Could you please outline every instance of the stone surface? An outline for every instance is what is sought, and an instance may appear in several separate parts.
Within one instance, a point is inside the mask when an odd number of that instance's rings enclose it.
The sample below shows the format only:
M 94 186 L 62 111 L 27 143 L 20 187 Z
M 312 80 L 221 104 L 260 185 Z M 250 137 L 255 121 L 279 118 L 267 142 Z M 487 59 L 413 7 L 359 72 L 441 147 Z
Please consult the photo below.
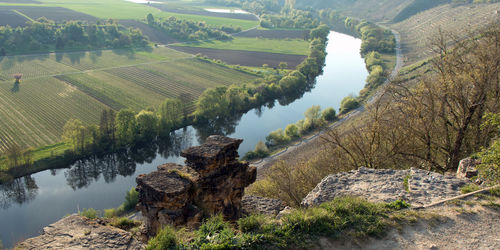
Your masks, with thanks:
M 459 178 L 467 178 L 469 179 L 478 175 L 478 172 L 476 168 L 476 165 L 480 163 L 480 161 L 469 157 L 464 159 L 460 161 L 457 171 L 456 176 Z
M 311 206 L 315 206 L 325 202 L 333 200 L 336 196 L 360 196 L 374 202 L 391 202 L 399 199 L 407 201 L 414 206 L 418 206 L 431 203 L 442 199 L 460 194 L 460 187 L 466 184 L 467 180 L 459 179 L 453 176 L 446 176 L 436 173 L 424 170 L 413 168 L 409 170 L 371 169 L 362 167 L 357 170 L 330 175 L 324 178 L 302 201 L 302 205 L 306 207 Z M 406 190 L 404 183 L 404 179 L 408 179 L 408 190 Z
M 203 218 L 215 214 L 222 214 L 226 219 L 235 220 L 241 216 L 241 202 L 245 188 L 256 180 L 256 168 L 250 166 L 246 163 L 238 162 L 238 148 L 242 141 L 221 136 L 209 136 L 203 145 L 187 149 L 180 154 L 186 158 L 186 166 L 174 164 L 167 164 L 159 166 L 157 171 L 137 177 L 137 189 L 139 193 L 139 202 L 138 207 L 145 219 L 146 232 L 150 236 L 155 235 L 162 226 L 167 225 L 181 226 L 179 225 L 195 226 L 201 222 Z
M 39 236 L 25 240 L 16 246 L 16 249 L 104 249 L 143 249 L 144 245 L 139 241 L 133 238 L 131 233 L 125 231 L 114 227 L 101 225 L 97 221 L 88 219 L 78 215 L 71 215 L 62 219 L 55 223 L 48 226 L 43 229 L 43 234 Z
M 284 209 L 286 205 L 283 201 L 276 199 L 254 196 L 244 196 L 242 202 L 242 212 L 245 214 L 261 214 L 275 216 L 282 210 Z

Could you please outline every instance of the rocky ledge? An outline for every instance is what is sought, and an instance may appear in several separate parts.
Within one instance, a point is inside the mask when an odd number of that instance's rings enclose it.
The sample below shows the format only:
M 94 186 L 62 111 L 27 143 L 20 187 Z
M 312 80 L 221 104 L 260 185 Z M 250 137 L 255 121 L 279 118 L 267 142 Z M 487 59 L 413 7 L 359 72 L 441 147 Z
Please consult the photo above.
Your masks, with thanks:
M 245 188 L 256 180 L 256 168 L 250 166 L 246 163 L 239 162 L 237 150 L 242 141 L 221 136 L 209 136 L 203 145 L 184 150 L 181 155 L 186 158 L 186 166 L 174 164 L 166 164 L 158 167 L 157 171 L 137 177 L 137 190 L 139 194 L 139 202 L 138 207 L 145 219 L 146 234 L 153 237 L 164 225 L 196 227 L 205 217 L 219 213 L 229 220 L 235 220 L 240 218 L 242 210 L 241 202 Z
M 123 230 L 109 226 L 101 225 L 95 220 L 91 220 L 78 215 L 70 215 L 44 228 L 42 235 L 29 239 L 16 246 L 16 249 L 92 249 L 140 249 L 144 248 L 143 244 L 137 240 L 133 238 L 132 234 Z
M 413 206 L 420 206 L 434 202 L 460 194 L 460 187 L 468 183 L 468 180 L 458 178 L 454 176 L 449 176 L 414 168 L 407 170 L 377 169 L 371 169 L 362 167 L 357 170 L 330 175 L 326 177 L 303 199 L 302 204 L 305 207 L 318 205 L 324 202 L 330 201 L 339 196 L 360 196 L 374 202 L 391 202 L 399 199 L 407 201 Z

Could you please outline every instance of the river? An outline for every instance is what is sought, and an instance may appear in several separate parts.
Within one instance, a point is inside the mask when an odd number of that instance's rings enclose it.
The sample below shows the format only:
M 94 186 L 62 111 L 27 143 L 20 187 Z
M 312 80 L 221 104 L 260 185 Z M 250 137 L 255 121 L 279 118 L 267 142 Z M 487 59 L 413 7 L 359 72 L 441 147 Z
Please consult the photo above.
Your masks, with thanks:
M 78 163 L 63 169 L 45 171 L 26 177 L 20 178 L 9 184 L 0 185 L 0 239 L 5 247 L 12 247 L 15 243 L 40 234 L 43 227 L 55 222 L 64 216 L 85 208 L 101 209 L 116 207 L 122 203 L 126 191 L 135 186 L 135 179 L 138 175 L 154 171 L 158 165 L 168 162 L 183 163 L 184 159 L 176 155 L 184 148 L 197 145 L 214 130 L 198 130 L 192 127 L 177 130 L 171 141 L 159 146 L 155 145 L 129 154 L 116 155 L 83 163 Z M 300 98 L 287 105 L 280 105 L 277 101 L 274 106 L 251 110 L 240 117 L 236 117 L 227 124 L 223 124 L 215 130 L 231 137 L 244 139 L 239 151 L 241 155 L 252 149 L 259 140 L 265 141 L 265 137 L 272 131 L 302 119 L 304 111 L 313 105 L 319 105 L 323 108 L 332 107 L 338 110 L 341 100 L 349 94 L 357 94 L 363 87 L 368 73 L 360 54 L 361 39 L 331 31 L 327 48 L 326 64 L 323 75 L 317 78 L 315 87 Z

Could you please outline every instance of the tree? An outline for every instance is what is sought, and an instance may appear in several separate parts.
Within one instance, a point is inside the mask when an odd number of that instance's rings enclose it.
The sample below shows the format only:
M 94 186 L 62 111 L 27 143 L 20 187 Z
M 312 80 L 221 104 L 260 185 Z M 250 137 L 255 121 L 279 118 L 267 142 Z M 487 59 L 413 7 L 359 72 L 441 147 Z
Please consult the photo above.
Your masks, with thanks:
M 286 62 L 280 62 L 278 68 L 283 69 L 287 69 L 288 67 L 288 63 Z
M 56 42 L 56 49 L 64 49 L 65 44 L 64 43 L 63 39 L 61 37 L 57 37 Z
M 266 141 L 271 145 L 277 145 L 284 144 L 290 141 L 290 138 L 286 136 L 283 130 L 281 128 L 274 131 L 273 131 L 266 137 Z
M 63 127 L 62 140 L 71 145 L 73 145 L 73 149 L 76 153 L 80 148 L 81 153 L 82 151 L 83 153 L 86 136 L 85 133 L 85 127 L 81 121 L 77 119 L 69 119 Z
M 321 119 L 321 107 L 318 105 L 313 105 L 313 106 L 307 109 L 304 113 L 305 119 L 310 123 L 311 127 L 311 128 L 315 128 L 320 125 Z
M 342 114 L 354 109 L 358 107 L 360 104 L 356 98 L 352 96 L 348 96 L 344 98 L 343 99 L 341 102 L 340 111 L 338 111 Z
M 142 141 L 149 141 L 153 139 L 157 136 L 158 132 L 158 117 L 152 112 L 143 110 L 136 116 L 137 126 L 137 138 Z
M 15 83 L 18 84 L 19 84 L 21 79 L 23 75 L 21 73 L 17 73 L 13 75 L 15 79 Z
M 150 12 L 147 16 L 147 22 L 149 25 L 153 25 L 155 22 L 155 20 L 152 14 Z
M 6 54 L 6 51 L 4 47 L 1 47 L 0 50 L 0 56 L 6 56 L 7 52 Z
M 299 132 L 299 128 L 294 124 L 289 124 L 285 129 L 285 135 L 290 138 L 298 138 L 300 136 Z
M 128 109 L 121 109 L 116 115 L 116 135 L 118 144 L 122 146 L 128 146 L 133 145 L 136 139 L 137 126 L 135 116 L 135 111 Z
M 159 133 L 164 136 L 169 134 L 173 128 L 179 127 L 184 112 L 188 113 L 187 112 L 184 107 L 187 104 L 183 104 L 180 100 L 176 99 L 171 99 L 167 98 L 160 106 L 158 111 L 159 115 Z
M 329 107 L 322 111 L 321 118 L 326 121 L 328 121 L 330 122 L 335 120 L 336 118 L 336 110 L 331 107 Z

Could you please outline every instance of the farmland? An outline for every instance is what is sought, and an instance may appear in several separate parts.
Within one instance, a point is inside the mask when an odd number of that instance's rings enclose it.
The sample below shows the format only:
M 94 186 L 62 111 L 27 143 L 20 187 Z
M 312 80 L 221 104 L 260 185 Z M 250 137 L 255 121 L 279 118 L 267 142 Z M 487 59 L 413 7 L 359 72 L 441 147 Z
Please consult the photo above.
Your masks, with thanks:
M 0 23 L 4 25 L 8 25 L 12 27 L 14 27 L 25 26 L 26 22 L 30 20 L 12 10 L 0 7 Z
M 50 19 L 49 16 L 59 20 L 63 19 L 67 20 L 107 19 L 126 20 L 130 19 L 139 20 L 145 19 L 146 15 L 150 13 L 157 17 L 167 18 L 172 16 L 181 19 L 186 19 L 196 21 L 203 21 L 210 25 L 216 25 L 218 26 L 230 24 L 234 26 L 238 26 L 245 30 L 257 26 L 258 20 L 250 20 L 236 19 L 213 16 L 204 16 L 193 14 L 188 14 L 163 11 L 157 8 L 143 4 L 138 4 L 129 2 L 122 0 L 40 0 L 38 4 L 32 3 L 23 3 L 17 4 L 0 1 L 0 6 L 7 7 L 11 9 L 17 10 L 34 19 L 41 16 L 44 16 Z M 22 9 L 30 14 L 24 13 L 17 9 Z M 2 22 L 0 25 L 4 25 Z
M 230 41 L 215 41 L 193 42 L 176 45 L 177 46 L 183 46 L 205 48 L 217 49 L 226 50 L 237 50 L 261 52 L 276 53 L 282 54 L 299 55 L 307 55 L 309 51 L 309 42 L 302 39 L 287 39 L 283 40 L 279 39 L 250 38 L 244 37 L 237 37 Z
M 218 86 L 251 82 L 255 76 L 194 58 L 190 55 L 166 48 L 157 48 L 150 51 L 145 50 L 133 51 L 126 50 L 82 52 L 55 54 L 4 57 L 0 62 L 1 79 L 0 86 L 0 151 L 5 150 L 6 146 L 14 142 L 24 146 L 36 147 L 55 143 L 59 141 L 63 126 L 70 118 L 77 118 L 88 124 L 97 124 L 102 110 L 111 108 L 117 110 L 123 108 L 138 110 L 157 106 L 167 97 L 175 98 L 182 94 L 189 94 L 194 100 L 207 88 Z M 11 77 L 15 73 L 22 73 L 23 77 L 20 84 L 15 84 Z
M 401 22 L 394 24 L 391 27 L 401 32 L 402 48 L 405 55 L 406 63 L 410 64 L 424 59 L 432 55 L 433 53 L 429 46 L 431 39 L 437 35 L 439 28 L 443 30 L 459 34 L 459 30 L 464 35 L 469 31 L 473 31 L 485 26 L 493 21 L 498 20 L 499 16 L 494 10 L 500 9 L 500 3 L 491 4 L 455 5 L 448 4 L 442 5 L 417 14 Z
M 307 56 L 299 55 L 281 54 L 262 52 L 245 51 L 237 50 L 226 50 L 205 48 L 193 47 L 182 47 L 178 46 L 180 47 L 175 47 L 176 50 L 188 53 L 195 54 L 201 54 L 209 58 L 223 61 L 229 64 L 233 64 L 238 65 L 254 67 L 260 67 L 265 63 L 271 67 L 277 67 L 282 62 L 286 62 L 289 69 L 293 69 L 303 61 Z

